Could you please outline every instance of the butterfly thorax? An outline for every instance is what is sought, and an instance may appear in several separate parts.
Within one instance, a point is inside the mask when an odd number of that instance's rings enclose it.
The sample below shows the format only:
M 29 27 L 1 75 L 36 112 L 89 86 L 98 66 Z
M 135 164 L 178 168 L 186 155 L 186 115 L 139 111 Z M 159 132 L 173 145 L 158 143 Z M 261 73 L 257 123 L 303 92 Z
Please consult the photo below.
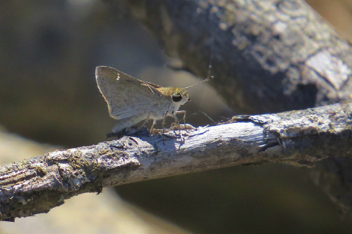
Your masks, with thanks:
M 176 112 L 180 107 L 182 105 L 189 101 L 189 97 L 188 92 L 184 89 L 177 87 L 160 87 L 155 89 L 159 95 L 156 95 L 162 97 L 161 99 L 158 99 L 158 102 L 155 102 L 154 106 L 158 108 L 152 108 L 153 110 L 153 114 L 152 118 L 157 119 L 161 119 L 166 115 L 164 114 L 170 115 L 174 115 Z

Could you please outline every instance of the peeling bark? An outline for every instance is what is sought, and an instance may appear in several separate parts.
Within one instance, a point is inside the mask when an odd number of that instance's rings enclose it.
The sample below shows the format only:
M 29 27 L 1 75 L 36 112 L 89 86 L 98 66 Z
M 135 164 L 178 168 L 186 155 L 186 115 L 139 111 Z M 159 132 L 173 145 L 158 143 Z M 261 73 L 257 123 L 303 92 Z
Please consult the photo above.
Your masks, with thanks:
M 157 135 L 151 136 L 143 132 L 140 137 L 132 136 L 125 136 L 118 140 L 103 142 L 95 145 L 64 150 L 59 150 L 21 162 L 3 165 L 0 169 L 0 219 L 13 221 L 17 217 L 24 217 L 49 211 L 53 207 L 63 204 L 64 200 L 76 195 L 87 192 L 100 192 L 102 188 L 158 178 L 239 165 L 258 164 L 269 162 L 277 162 L 303 166 L 310 166 L 324 158 L 345 156 L 352 157 L 352 127 L 352 104 L 341 105 L 337 104 L 328 106 L 300 111 L 295 111 L 272 114 L 249 116 L 237 116 L 227 123 L 215 126 L 205 127 L 200 127 L 189 132 L 182 131 L 182 137 L 175 135 L 174 131 L 168 132 L 166 136 Z

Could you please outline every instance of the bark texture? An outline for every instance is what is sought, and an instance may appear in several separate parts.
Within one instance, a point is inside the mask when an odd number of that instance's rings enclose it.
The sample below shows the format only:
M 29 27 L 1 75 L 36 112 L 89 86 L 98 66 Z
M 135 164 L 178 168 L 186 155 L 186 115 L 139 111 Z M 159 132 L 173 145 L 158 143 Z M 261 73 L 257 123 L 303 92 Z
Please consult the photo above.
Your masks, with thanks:
M 209 72 L 208 65 L 212 65 L 211 73 L 215 76 L 213 83 L 216 88 L 234 110 L 244 113 L 252 113 L 275 112 L 296 109 L 304 109 L 310 107 L 333 103 L 349 98 L 352 84 L 350 80 L 352 64 L 351 47 L 345 39 L 340 38 L 333 28 L 303 1 L 261 0 L 248 1 L 234 0 L 215 1 L 211 0 L 178 1 L 166 0 L 156 0 L 150 1 L 137 0 L 124 2 L 129 6 L 133 16 L 143 22 L 153 33 L 163 45 L 167 53 L 182 60 L 183 67 L 199 77 L 207 77 Z
M 140 137 L 126 136 L 118 140 L 103 142 L 95 145 L 64 150 L 59 150 L 21 162 L 4 165 L 0 167 L 0 219 L 13 221 L 17 217 L 24 217 L 49 211 L 53 207 L 63 204 L 65 199 L 87 192 L 100 192 L 102 188 L 146 180 L 238 165 L 258 164 L 268 162 L 278 162 L 309 166 L 322 159 L 330 157 L 352 156 L 351 124 L 352 120 L 352 104 L 342 105 L 337 104 L 318 108 L 273 114 L 250 116 L 237 116 L 227 123 L 210 127 L 201 127 L 189 132 L 182 131 L 182 137 L 178 136 L 172 130 L 165 136 L 158 135 L 152 136 L 142 132 Z
M 344 101 L 351 99 L 352 87 L 351 75 L 352 63 L 351 45 L 348 41 L 338 35 L 333 28 L 306 3 L 302 0 L 293 1 L 287 0 L 255 0 L 251 1 L 233 0 L 221 0 L 167 1 L 157 0 L 151 1 L 138 0 L 134 1 L 124 1 L 123 5 L 127 5 L 133 16 L 147 26 L 163 45 L 167 53 L 182 60 L 184 68 L 201 77 L 206 77 L 209 71 L 208 66 L 212 65 L 211 73 L 216 78 L 211 82 L 232 108 L 240 113 L 251 113 L 276 112 L 284 110 L 301 109 Z M 351 165 L 351 159 L 347 158 L 339 160 L 332 159 L 320 162 L 312 172 L 313 180 L 328 193 L 331 198 L 341 209 L 345 213 L 352 209 L 352 185 L 350 177 Z

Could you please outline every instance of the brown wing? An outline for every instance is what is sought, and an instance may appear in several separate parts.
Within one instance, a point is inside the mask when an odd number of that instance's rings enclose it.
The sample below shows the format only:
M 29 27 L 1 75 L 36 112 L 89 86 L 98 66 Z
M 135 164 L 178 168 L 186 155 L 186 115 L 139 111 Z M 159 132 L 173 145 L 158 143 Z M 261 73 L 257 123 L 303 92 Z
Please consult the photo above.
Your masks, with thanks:
M 138 115 L 149 112 L 154 103 L 163 98 L 160 93 L 156 88 L 160 88 L 161 86 L 140 80 L 128 75 L 113 68 L 105 66 L 100 66 L 96 68 L 96 81 L 99 89 L 108 105 L 110 116 L 118 120 L 128 118 L 132 116 Z

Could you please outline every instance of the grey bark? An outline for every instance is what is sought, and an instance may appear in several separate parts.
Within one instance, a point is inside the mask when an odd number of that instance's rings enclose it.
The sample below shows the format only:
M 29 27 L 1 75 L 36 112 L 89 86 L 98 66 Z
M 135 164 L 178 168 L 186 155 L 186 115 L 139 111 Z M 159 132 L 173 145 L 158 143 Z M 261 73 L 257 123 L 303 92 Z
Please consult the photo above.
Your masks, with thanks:
M 152 179 L 238 165 L 259 164 L 267 162 L 289 163 L 298 166 L 309 166 L 323 158 L 345 156 L 352 157 L 352 127 L 352 104 L 334 105 L 305 110 L 253 116 L 237 116 L 227 123 L 209 127 L 201 127 L 188 132 L 182 130 L 182 136 L 174 135 L 178 132 L 170 131 L 164 136 L 158 135 L 150 136 L 142 132 L 140 137 L 125 136 L 118 140 L 103 142 L 95 145 L 51 152 L 47 154 L 17 163 L 7 164 L 0 167 L 0 220 L 7 220 L 12 221 L 17 217 L 24 217 L 49 211 L 53 207 L 63 204 L 65 199 L 87 192 L 100 192 L 102 188 Z
M 151 30 L 163 46 L 167 53 L 182 60 L 183 67 L 199 77 L 207 77 L 209 72 L 208 65 L 212 64 L 211 74 L 216 77 L 211 83 L 227 101 L 230 106 L 238 112 L 247 114 L 269 112 L 275 112 L 312 107 L 340 101 L 350 97 L 352 83 L 351 83 L 352 53 L 349 43 L 338 35 L 330 25 L 326 22 L 302 0 L 293 1 L 285 0 L 255 0 L 251 1 L 229 0 L 224 1 L 206 0 L 178 1 L 166 0 L 137 0 L 133 1 L 123 1 L 129 8 L 133 17 L 139 20 Z
M 182 60 L 184 69 L 188 70 L 199 77 L 206 77 L 209 71 L 208 66 L 211 60 L 212 67 L 211 72 L 215 77 L 212 84 L 226 100 L 229 106 L 240 113 L 260 113 L 267 112 L 271 113 L 285 110 L 300 109 L 344 101 L 351 98 L 352 88 L 351 72 L 352 68 L 352 50 L 349 42 L 338 35 L 332 27 L 307 4 L 302 0 L 254 0 L 250 1 L 232 0 L 219 1 L 211 0 L 178 1 L 166 0 L 157 0 L 151 1 L 137 0 L 120 2 L 123 6 L 127 6 L 132 16 L 147 26 L 162 44 L 167 53 Z M 333 159 L 319 162 L 312 172 L 312 177 L 316 184 L 322 188 L 341 209 L 344 214 L 352 209 L 352 180 L 350 175 L 352 170 L 352 161 L 348 158 Z

